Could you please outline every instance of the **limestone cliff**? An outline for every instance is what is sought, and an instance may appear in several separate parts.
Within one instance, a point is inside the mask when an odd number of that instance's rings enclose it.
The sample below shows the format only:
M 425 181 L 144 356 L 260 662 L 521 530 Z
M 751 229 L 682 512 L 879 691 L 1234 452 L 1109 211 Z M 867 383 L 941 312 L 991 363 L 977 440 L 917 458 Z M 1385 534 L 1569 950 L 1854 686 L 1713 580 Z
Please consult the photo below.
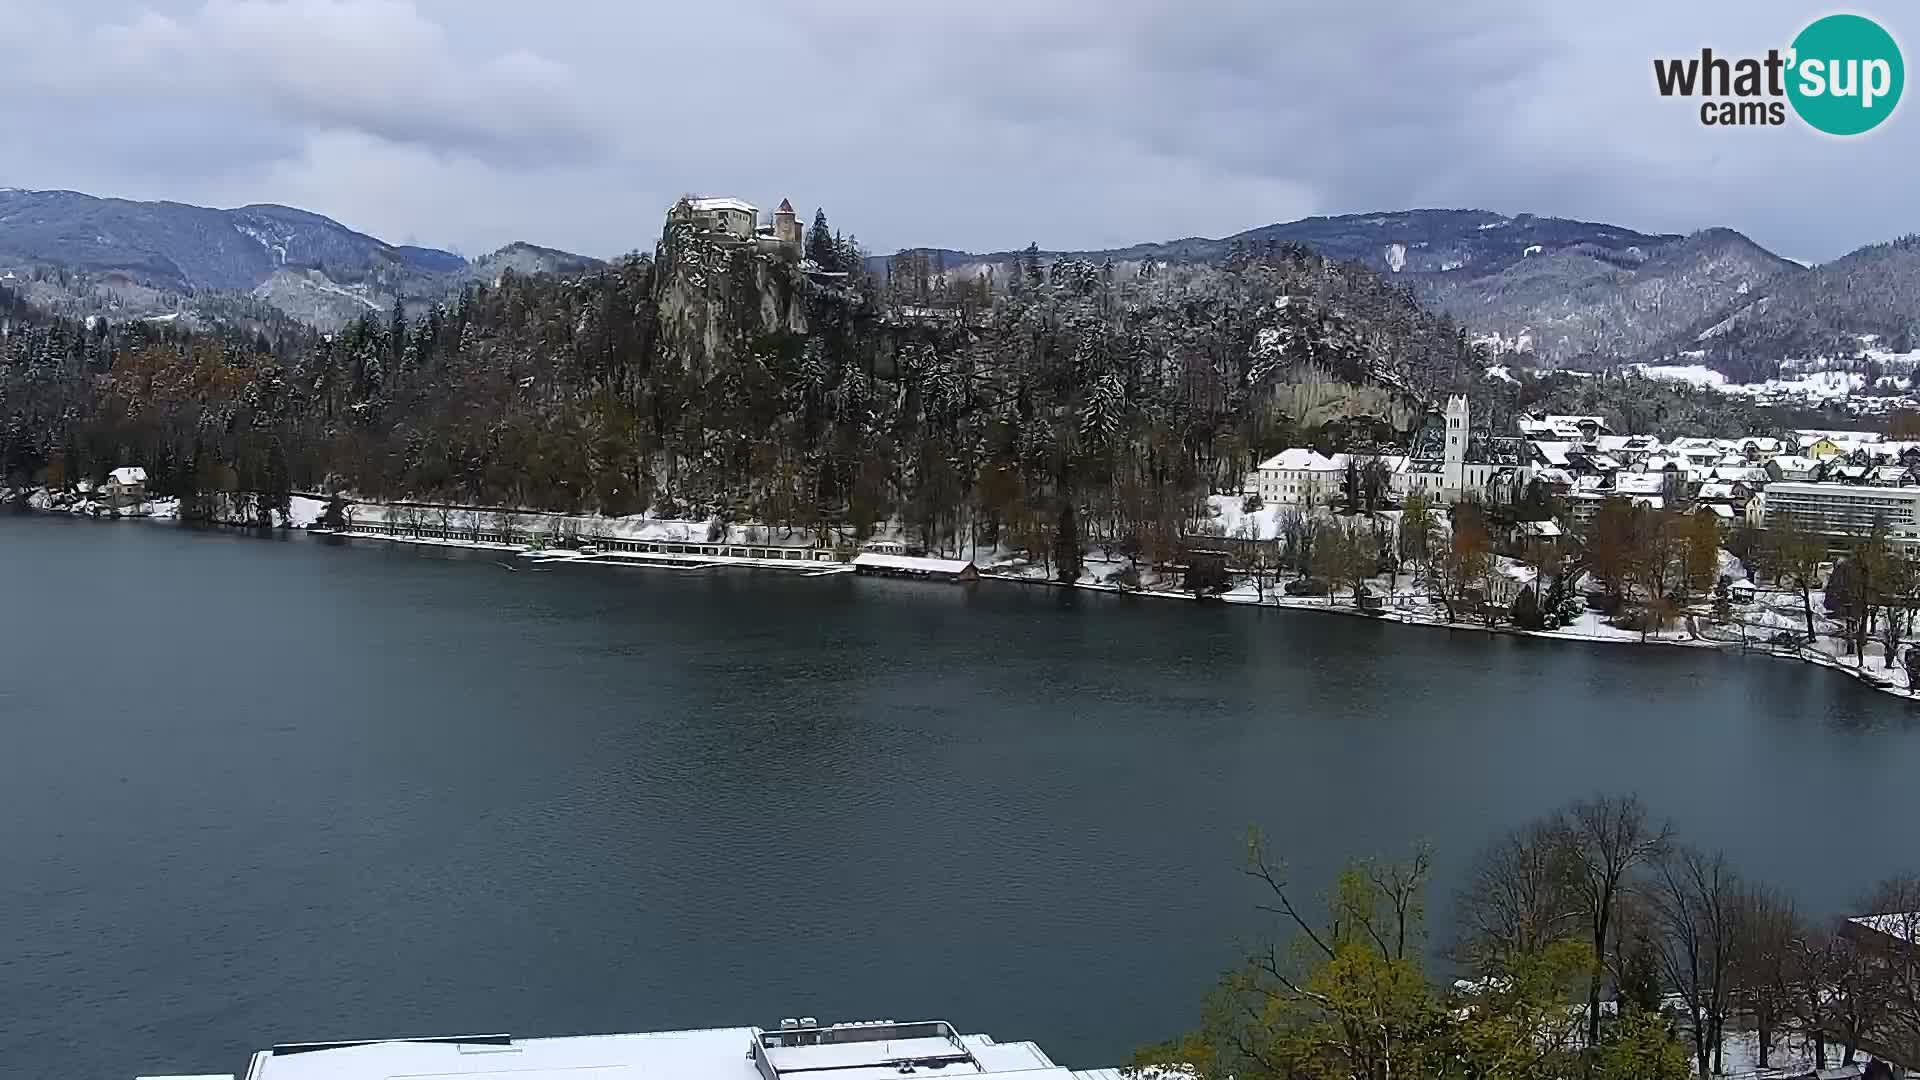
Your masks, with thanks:
M 784 253 L 683 225 L 669 225 L 657 249 L 655 279 L 660 355 L 678 361 L 687 372 L 704 381 L 720 363 L 750 355 L 770 337 L 783 334 L 804 335 L 809 329 L 803 296 L 807 283 L 797 262 Z

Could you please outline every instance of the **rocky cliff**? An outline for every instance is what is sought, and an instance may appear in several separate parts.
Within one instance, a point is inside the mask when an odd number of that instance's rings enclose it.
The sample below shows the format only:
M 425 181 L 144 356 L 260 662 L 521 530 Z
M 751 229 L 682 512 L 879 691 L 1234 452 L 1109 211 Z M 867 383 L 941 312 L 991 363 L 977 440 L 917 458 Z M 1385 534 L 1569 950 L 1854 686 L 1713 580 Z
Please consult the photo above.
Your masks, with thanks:
M 778 253 L 762 250 L 751 244 L 702 232 L 691 226 L 674 225 L 664 233 L 655 258 L 655 299 L 658 309 L 659 356 L 704 381 L 720 362 L 742 358 L 768 346 L 770 339 L 785 335 L 804 335 L 810 330 L 803 296 L 809 284 L 798 263 Z

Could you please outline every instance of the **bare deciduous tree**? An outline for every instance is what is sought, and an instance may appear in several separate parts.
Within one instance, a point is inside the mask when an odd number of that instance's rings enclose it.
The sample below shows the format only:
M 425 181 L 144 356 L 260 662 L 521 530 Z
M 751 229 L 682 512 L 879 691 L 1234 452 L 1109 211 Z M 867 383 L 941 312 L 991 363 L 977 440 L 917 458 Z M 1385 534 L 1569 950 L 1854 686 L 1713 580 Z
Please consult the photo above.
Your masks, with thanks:
M 1660 933 L 1656 943 L 1667 983 L 1677 991 L 1687 1011 L 1697 1070 L 1703 1080 L 1717 1068 L 1732 982 L 1738 881 L 1722 855 L 1682 846 L 1671 850 L 1655 861 L 1647 893 Z
M 1631 887 L 1631 872 L 1661 856 L 1670 845 L 1671 826 L 1650 822 L 1645 808 L 1636 796 L 1599 796 L 1576 803 L 1561 815 L 1558 827 L 1564 830 L 1575 867 L 1575 887 L 1594 947 L 1595 963 L 1589 982 L 1588 1005 L 1588 1044 L 1596 1047 L 1600 1040 L 1600 1003 L 1604 971 L 1603 961 L 1617 904 L 1623 893 Z
M 1581 932 L 1581 902 L 1577 892 L 1576 865 L 1564 830 L 1547 818 L 1513 830 L 1479 853 L 1458 903 L 1461 939 L 1456 949 L 1460 959 L 1481 971 L 1498 970 L 1511 955 L 1537 953 L 1550 943 Z
M 1767 886 L 1748 885 L 1736 897 L 1733 969 L 1733 978 L 1737 999 L 1755 1019 L 1758 1041 L 1758 1067 L 1769 1068 L 1772 1039 L 1793 1008 L 1794 948 L 1806 930 L 1792 899 Z

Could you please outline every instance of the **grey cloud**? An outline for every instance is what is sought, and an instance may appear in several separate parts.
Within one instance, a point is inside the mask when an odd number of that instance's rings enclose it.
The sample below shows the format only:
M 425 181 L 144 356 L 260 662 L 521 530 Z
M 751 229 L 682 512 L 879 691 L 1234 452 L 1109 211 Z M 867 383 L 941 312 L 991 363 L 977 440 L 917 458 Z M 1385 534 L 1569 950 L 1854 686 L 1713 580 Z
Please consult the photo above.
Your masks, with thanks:
M 369 230 L 479 250 L 521 238 L 607 255 L 652 244 L 666 203 L 686 189 L 819 206 L 878 251 L 920 243 L 976 248 L 1105 246 L 1198 233 L 1216 235 L 1305 214 L 1446 205 L 1595 218 L 1666 231 L 1729 224 L 1794 257 L 1831 257 L 1859 244 L 1920 228 L 1920 211 L 1901 189 L 1919 158 L 1910 115 L 1872 138 L 1842 144 L 1797 130 L 1711 132 L 1650 89 L 1650 58 L 1715 46 L 1759 48 L 1796 30 L 1806 14 L 1788 0 L 1542 4 L 1534 0 L 1351 0 L 1338 4 L 1244 0 L 994 0 L 918 5 L 889 0 L 712 0 L 698 5 L 636 0 L 576 0 L 542 10 L 500 0 L 212 0 L 147 7 L 111 0 L 78 14 L 60 0 L 13 0 L 32 47 L 0 40 L 0 137 L 18 152 L 0 181 L 202 201 L 295 201 Z
M 290 152 L 305 134 L 322 131 L 358 131 L 398 144 L 472 157 L 484 165 L 509 168 L 592 156 L 600 150 L 597 128 L 583 105 L 585 90 L 565 66 L 503 41 L 476 55 L 455 55 L 442 28 L 407 0 L 214 0 L 171 11 L 137 8 L 85 22 L 48 15 L 42 0 L 21 0 L 42 12 L 38 24 L 47 37 L 34 52 L 38 61 L 13 73 L 42 103 L 100 115 L 138 137 L 153 125 L 214 135 L 225 129 L 229 153 L 213 153 L 205 168 L 230 168 L 252 151 Z M 277 130 L 277 137 L 260 139 L 257 132 Z

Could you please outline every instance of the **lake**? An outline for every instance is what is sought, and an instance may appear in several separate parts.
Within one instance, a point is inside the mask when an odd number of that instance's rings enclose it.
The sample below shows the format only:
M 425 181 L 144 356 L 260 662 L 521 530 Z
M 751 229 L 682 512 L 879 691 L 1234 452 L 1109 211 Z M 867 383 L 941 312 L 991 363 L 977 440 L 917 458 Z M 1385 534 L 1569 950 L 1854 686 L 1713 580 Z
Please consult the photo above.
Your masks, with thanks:
M 1003 1039 L 1033 1039 L 1074 1068 L 1109 1065 L 1192 1022 L 1202 993 L 1260 921 L 1239 868 L 1247 826 L 1262 825 L 1309 895 L 1350 855 L 1400 855 L 1426 840 L 1436 852 L 1435 927 L 1469 858 L 1498 831 L 1580 795 L 1634 791 L 1685 833 L 1820 910 L 1839 909 L 1880 876 L 1920 864 L 1912 823 L 1920 731 L 1908 704 L 1812 666 L 1693 650 L 1548 642 L 1335 617 L 1019 587 L 581 567 L 508 573 L 486 555 L 8 514 L 0 533 L 0 1074 L 81 1080 L 241 1068 L 247 1051 L 278 1041 L 497 1031 L 536 1035 L 821 1020 L 940 1017 Z

